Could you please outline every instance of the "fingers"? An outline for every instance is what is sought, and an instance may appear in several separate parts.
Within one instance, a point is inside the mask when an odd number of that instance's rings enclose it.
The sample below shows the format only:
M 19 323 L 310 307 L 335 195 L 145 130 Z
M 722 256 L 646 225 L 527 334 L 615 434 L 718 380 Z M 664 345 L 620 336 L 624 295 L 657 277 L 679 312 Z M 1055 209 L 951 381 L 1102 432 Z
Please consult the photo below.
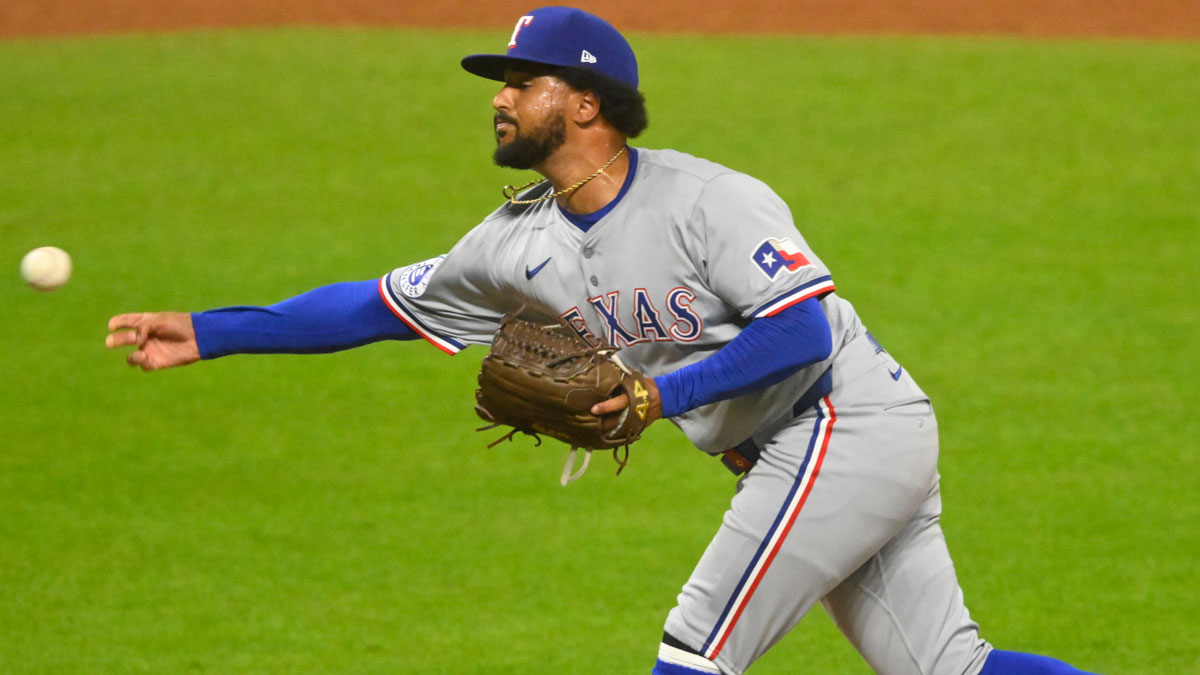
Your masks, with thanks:
M 113 316 L 108 323 L 110 334 L 106 336 L 105 343 L 106 347 L 110 349 L 128 346 L 139 347 L 126 356 L 126 360 L 129 365 L 147 371 L 155 369 L 147 353 L 143 348 L 145 343 L 146 333 L 142 325 L 150 315 L 146 313 L 132 313 Z
M 140 321 L 144 319 L 147 315 L 146 313 L 130 313 L 113 316 L 108 323 L 108 330 L 111 332 L 123 329 L 135 328 Z
M 109 320 L 108 327 L 111 332 L 105 337 L 106 348 L 135 347 L 126 357 L 127 364 L 145 371 L 152 371 L 186 365 L 198 361 L 201 357 L 195 338 L 189 314 L 170 312 L 153 312 L 115 315 Z
M 639 393 L 638 415 L 648 424 L 662 417 L 661 399 L 657 388 L 652 379 L 647 378 L 646 393 L 648 399 L 642 399 Z M 602 417 L 619 413 L 625 410 L 630 404 L 630 400 L 627 394 L 622 394 L 593 405 L 591 409 L 592 414 Z
M 139 343 L 138 331 L 123 331 L 116 333 L 112 333 L 106 336 L 105 343 L 107 348 L 111 349 L 124 346 L 134 345 Z
M 593 415 L 602 416 L 619 412 L 628 406 L 628 398 L 624 393 L 611 399 L 596 404 L 590 409 Z
M 131 366 L 140 368 L 142 371 L 147 372 L 158 370 L 167 367 L 162 364 L 161 359 L 157 359 L 143 349 L 137 349 L 130 353 L 126 358 L 127 363 Z
M 108 329 L 110 333 L 106 338 L 106 347 L 110 349 L 123 346 L 136 345 L 141 346 L 145 344 L 146 332 L 142 326 L 146 319 L 152 315 L 146 313 L 119 314 L 111 318 L 108 323 Z

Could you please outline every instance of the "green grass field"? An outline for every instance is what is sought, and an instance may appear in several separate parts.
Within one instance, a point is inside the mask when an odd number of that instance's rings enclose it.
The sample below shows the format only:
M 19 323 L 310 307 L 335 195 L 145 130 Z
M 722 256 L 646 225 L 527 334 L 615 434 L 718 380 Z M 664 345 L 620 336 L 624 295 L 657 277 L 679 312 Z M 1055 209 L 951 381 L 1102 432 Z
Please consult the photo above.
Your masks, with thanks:
M 0 42 L 0 344 L 0 671 L 10 673 L 648 673 L 666 614 L 734 491 L 733 478 L 665 423 L 655 426 L 618 479 L 604 460 L 567 490 L 556 483 L 562 454 L 523 440 L 488 451 L 471 407 L 478 348 L 452 359 L 423 344 L 381 344 L 330 356 L 234 357 L 146 376 L 103 348 L 106 318 L 117 312 L 269 303 L 332 281 L 366 279 L 443 252 L 499 202 L 501 186 L 524 177 L 490 166 L 492 84 L 460 72 L 459 56 L 497 48 L 496 34 L 302 29 Z M 943 39 L 704 38 L 636 35 L 652 123 L 639 145 L 682 149 L 751 173 L 775 187 L 868 325 L 934 397 L 942 429 L 943 521 L 969 605 L 988 639 L 1005 648 L 1048 653 L 1099 673 L 1200 673 L 1200 355 L 1200 44 Z M 819 609 L 760 662 L 754 673 L 867 673 L 867 668 Z M 16 269 L 25 250 L 50 243 L 74 254 L 76 275 L 64 290 L 42 295 L 23 286 Z

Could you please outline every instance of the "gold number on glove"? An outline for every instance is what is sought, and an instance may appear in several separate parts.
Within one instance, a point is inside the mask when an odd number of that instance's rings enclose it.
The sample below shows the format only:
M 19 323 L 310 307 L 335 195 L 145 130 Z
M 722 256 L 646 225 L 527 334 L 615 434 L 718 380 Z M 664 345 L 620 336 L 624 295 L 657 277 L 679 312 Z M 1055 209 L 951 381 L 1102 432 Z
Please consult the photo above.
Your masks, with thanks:
M 640 419 L 645 421 L 650 403 L 648 397 L 648 391 L 641 381 L 635 379 L 634 388 L 634 394 L 638 402 L 635 409 Z

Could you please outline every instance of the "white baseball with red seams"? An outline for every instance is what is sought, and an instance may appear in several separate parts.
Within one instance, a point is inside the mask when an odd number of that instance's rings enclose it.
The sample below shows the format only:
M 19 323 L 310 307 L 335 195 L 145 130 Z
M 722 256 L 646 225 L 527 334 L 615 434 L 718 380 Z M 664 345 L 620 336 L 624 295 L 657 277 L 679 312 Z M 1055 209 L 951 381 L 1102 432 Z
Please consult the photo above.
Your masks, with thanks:
M 20 274 L 29 286 L 41 291 L 51 291 L 63 286 L 70 278 L 72 270 L 72 261 L 70 255 L 60 248 L 49 246 L 44 246 L 32 250 L 23 257 L 20 266 Z

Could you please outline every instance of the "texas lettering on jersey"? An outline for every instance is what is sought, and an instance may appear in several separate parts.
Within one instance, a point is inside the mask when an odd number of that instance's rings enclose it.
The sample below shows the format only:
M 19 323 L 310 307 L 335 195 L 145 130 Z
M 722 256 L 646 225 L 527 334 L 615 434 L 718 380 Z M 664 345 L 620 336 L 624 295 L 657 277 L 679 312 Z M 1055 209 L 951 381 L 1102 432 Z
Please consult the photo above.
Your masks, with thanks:
M 651 341 L 660 342 L 670 341 L 689 342 L 695 341 L 703 331 L 703 322 L 699 315 L 690 307 L 697 295 L 687 287 L 676 287 L 667 293 L 662 303 L 669 315 L 666 319 L 645 288 L 638 288 L 633 291 L 632 310 L 627 316 L 627 321 L 622 322 L 621 291 L 612 291 L 589 298 L 588 302 L 601 319 L 605 342 L 616 347 L 622 347 Z M 591 344 L 598 346 L 601 342 L 590 328 L 580 309 L 577 305 L 560 315 L 566 324 Z

